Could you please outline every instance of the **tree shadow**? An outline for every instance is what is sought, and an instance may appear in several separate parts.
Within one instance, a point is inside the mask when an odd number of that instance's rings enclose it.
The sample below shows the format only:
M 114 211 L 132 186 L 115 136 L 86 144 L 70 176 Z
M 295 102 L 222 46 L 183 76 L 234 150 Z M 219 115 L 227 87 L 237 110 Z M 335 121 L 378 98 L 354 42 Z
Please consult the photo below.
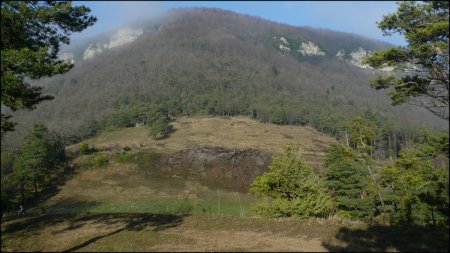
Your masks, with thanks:
M 81 210 L 81 208 L 88 208 L 93 207 L 98 204 L 94 201 L 84 201 L 73 199 L 66 199 L 56 204 L 49 208 L 47 214 L 37 215 L 33 212 L 23 215 L 16 215 L 5 217 L 1 222 L 12 222 L 4 227 L 2 223 L 2 233 L 12 233 L 22 231 L 29 233 L 37 232 L 43 228 L 47 226 L 51 226 L 64 221 L 72 219 L 77 212 L 67 212 L 67 210 Z M 19 220 L 21 221 L 14 221 Z
M 48 184 L 38 193 L 38 197 L 36 199 L 34 194 L 30 193 L 30 196 L 26 197 L 24 206 L 28 213 L 32 214 L 36 214 L 41 213 L 42 202 L 44 203 L 51 198 L 56 195 L 60 192 L 62 186 L 76 174 L 74 167 L 69 165 L 67 165 L 55 171 L 54 176 Z M 16 213 L 19 209 L 20 202 L 12 203 L 12 208 L 5 213 L 5 217 L 2 217 L 2 221 L 5 221 L 17 218 Z
M 45 213 L 52 214 L 77 213 L 87 212 L 90 209 L 98 205 L 99 204 L 95 201 L 85 200 L 80 200 L 76 198 L 64 198 L 58 202 L 53 205 L 48 207 Z
M 157 141 L 160 140 L 164 140 L 169 138 L 173 133 L 177 131 L 178 130 L 173 127 L 172 127 L 168 129 L 165 135 L 160 137 L 156 139 Z
M 75 251 L 85 247 L 103 238 L 125 231 L 139 231 L 145 229 L 151 230 L 156 232 L 180 225 L 183 221 L 185 215 L 156 214 L 124 213 L 104 213 L 98 214 L 86 213 L 82 214 L 76 213 L 66 213 L 64 214 L 49 214 L 31 217 L 24 216 L 25 219 L 7 225 L 2 228 L 2 233 L 11 233 L 30 234 L 38 233 L 48 226 L 56 225 L 57 223 L 68 222 L 61 230 L 51 232 L 54 234 L 59 234 L 63 232 L 77 229 L 87 224 L 103 224 L 118 228 L 105 234 L 95 236 L 77 245 L 62 251 Z
M 413 252 L 449 252 L 449 247 L 448 243 L 449 237 L 449 233 L 448 229 L 426 228 L 428 227 L 397 225 L 391 226 L 373 225 L 369 225 L 367 229 L 353 229 L 345 227 L 340 228 L 334 238 L 338 241 L 330 242 L 325 242 L 321 244 L 330 251 L 345 252 L 383 252 L 390 251 Z
M 119 223 L 125 223 L 122 227 L 118 229 L 103 235 L 96 236 L 80 244 L 63 251 L 74 251 L 82 248 L 94 243 L 99 240 L 104 238 L 118 233 L 124 231 L 139 231 L 146 228 L 150 229 L 156 232 L 173 227 L 180 225 L 182 223 L 184 216 L 180 215 L 173 215 L 151 214 L 128 214 L 130 213 L 116 214 L 112 213 L 110 214 L 93 214 L 82 217 L 79 217 L 82 219 L 76 219 L 72 222 L 77 223 L 88 220 L 89 221 L 95 220 L 97 222 L 112 225 Z

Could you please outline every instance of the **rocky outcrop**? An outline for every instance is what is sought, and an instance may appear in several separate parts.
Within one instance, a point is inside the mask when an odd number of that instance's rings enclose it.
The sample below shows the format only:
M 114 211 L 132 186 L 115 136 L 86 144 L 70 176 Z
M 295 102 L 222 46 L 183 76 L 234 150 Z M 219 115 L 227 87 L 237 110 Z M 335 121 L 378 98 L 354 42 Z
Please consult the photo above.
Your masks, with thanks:
M 100 53 L 105 49 L 109 49 L 124 45 L 130 43 L 134 41 L 140 36 L 143 34 L 143 29 L 138 29 L 124 28 L 119 30 L 110 38 L 109 42 L 102 45 L 99 45 L 99 43 L 91 44 L 85 51 L 83 55 L 83 59 L 86 60 L 92 58 L 96 55 Z
M 83 54 L 83 60 L 86 60 L 92 58 L 96 55 L 102 52 L 102 47 L 96 43 L 95 44 L 91 44 L 85 51 Z
M 350 53 L 351 59 L 350 57 L 349 63 L 359 68 L 366 69 L 373 69 L 370 65 L 366 64 L 363 64 L 363 58 L 370 54 L 370 51 L 367 51 L 360 47 L 359 47 L 357 51 L 354 51 Z
M 311 41 L 307 41 L 306 43 L 304 42 L 301 43 L 299 50 L 296 50 L 302 54 L 302 55 L 307 56 L 311 56 L 315 55 L 324 56 L 325 54 L 318 46 L 318 45 Z
M 140 36 L 144 33 L 142 29 L 138 29 L 124 28 L 125 29 L 120 29 L 117 33 L 110 38 L 109 44 L 105 44 L 103 48 L 112 48 L 133 42 L 134 41 Z
M 340 49 L 337 53 L 336 56 L 338 59 L 342 61 L 343 60 L 344 60 L 345 51 L 344 49 Z
M 273 37 L 273 39 L 278 41 L 281 43 L 278 45 L 278 49 L 279 47 L 280 51 L 283 51 L 290 52 L 291 48 L 290 49 L 288 41 L 283 37 L 281 37 L 278 39 L 277 37 Z
M 363 58 L 371 54 L 371 52 L 363 49 L 364 48 L 360 47 L 356 51 L 350 52 L 350 59 L 346 60 L 345 57 L 345 51 L 344 49 L 340 49 L 336 54 L 336 56 L 339 60 L 348 62 L 350 64 L 363 69 L 369 69 L 373 70 L 374 68 L 367 64 L 363 64 Z M 377 69 L 377 70 L 385 72 L 389 72 L 394 70 L 395 68 L 391 66 L 384 66 L 384 67 Z
M 289 45 L 289 44 L 285 38 L 283 37 L 281 37 L 280 40 L 283 44 L 288 45 Z
M 254 149 L 236 149 L 232 150 L 219 147 L 197 147 L 162 156 L 158 167 L 168 175 L 184 175 L 188 174 L 197 178 L 203 184 L 212 188 L 218 188 L 246 192 L 256 176 L 260 175 L 268 170 L 268 165 L 271 159 L 269 155 Z
M 66 52 L 64 53 L 62 53 L 59 57 L 60 60 L 68 62 L 72 64 L 75 63 L 74 56 L 72 53 Z

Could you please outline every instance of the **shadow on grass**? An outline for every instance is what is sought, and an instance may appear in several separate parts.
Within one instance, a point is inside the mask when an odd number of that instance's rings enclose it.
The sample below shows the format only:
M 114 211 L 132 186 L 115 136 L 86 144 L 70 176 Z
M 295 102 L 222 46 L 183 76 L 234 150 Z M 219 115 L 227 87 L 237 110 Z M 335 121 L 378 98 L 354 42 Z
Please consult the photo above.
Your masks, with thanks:
M 82 208 L 88 208 L 93 207 L 98 204 L 93 201 L 87 201 L 72 199 L 67 199 L 58 203 L 47 210 L 47 214 L 43 215 L 36 215 L 35 213 L 31 213 L 24 215 L 14 215 L 6 217 L 1 222 L 11 222 L 11 224 L 4 227 L 2 227 L 2 233 L 12 233 L 20 231 L 23 231 L 27 233 L 32 233 L 37 232 L 44 227 L 49 226 L 72 219 Z M 72 210 L 72 212 L 67 212 L 67 210 Z M 21 221 L 14 221 L 19 220 Z
M 396 250 L 402 252 L 449 252 L 449 247 L 448 243 L 449 237 L 449 233 L 448 229 L 438 229 L 415 226 L 416 227 L 399 225 L 393 226 L 369 225 L 367 229 L 352 229 L 344 227 L 340 228 L 335 237 L 339 242 L 337 244 L 328 242 L 321 244 L 327 249 L 334 252 L 353 252 L 357 251 L 364 252 L 383 252 Z
M 125 226 L 112 232 L 102 235 L 94 237 L 80 244 L 63 251 L 74 251 L 85 247 L 99 240 L 104 238 L 118 233 L 124 231 L 139 231 L 145 228 L 151 228 L 155 232 L 180 225 L 183 220 L 183 216 L 175 215 L 144 214 L 97 214 L 93 215 L 89 215 L 88 217 L 83 217 L 82 220 L 94 220 L 97 222 L 113 225 L 118 221 L 125 222 Z
M 158 138 L 155 140 L 161 140 L 168 139 L 173 133 L 177 131 L 178 130 L 172 127 L 174 126 L 171 126 L 167 131 L 167 133 L 165 135 Z
M 65 167 L 55 169 L 55 173 L 52 178 L 50 183 L 44 186 L 44 187 L 38 194 L 37 199 L 34 194 L 35 193 L 30 193 L 29 196 L 26 196 L 25 203 L 24 208 L 25 206 L 26 211 L 33 215 L 34 214 L 42 213 L 41 208 L 45 202 L 51 198 L 59 193 L 63 185 L 69 180 L 76 174 L 74 167 L 69 165 L 63 166 Z M 20 203 L 17 199 L 11 203 L 10 209 L 5 212 L 5 216 L 0 217 L 2 221 L 6 221 L 17 218 L 16 215 L 19 209 Z M 47 207 L 44 208 L 47 209 Z
M 123 231 L 139 231 L 144 229 L 148 229 L 156 232 L 173 227 L 177 226 L 181 224 L 185 216 L 181 215 L 140 214 L 136 213 L 110 213 L 94 214 L 88 213 L 84 214 L 67 213 L 63 214 L 50 214 L 33 217 L 22 216 L 22 220 L 8 225 L 4 227 L 2 233 L 31 233 L 38 232 L 48 226 L 51 226 L 61 222 L 66 222 L 70 223 L 61 230 L 52 232 L 52 233 L 56 234 L 77 229 L 89 223 L 104 224 L 113 227 L 118 227 L 118 229 L 108 233 L 96 236 L 85 241 L 64 251 L 75 251 L 85 247 L 99 240 Z

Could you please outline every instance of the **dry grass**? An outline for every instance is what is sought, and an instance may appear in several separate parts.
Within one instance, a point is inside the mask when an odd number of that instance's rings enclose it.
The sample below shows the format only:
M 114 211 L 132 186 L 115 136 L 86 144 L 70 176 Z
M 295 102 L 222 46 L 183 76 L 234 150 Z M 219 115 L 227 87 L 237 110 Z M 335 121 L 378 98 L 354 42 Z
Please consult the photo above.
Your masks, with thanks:
M 147 212 L 158 213 L 171 213 L 184 210 L 182 208 L 189 209 L 191 213 L 211 213 L 251 215 L 250 206 L 257 200 L 249 194 L 220 190 L 212 190 L 196 181 L 177 177 L 162 177 L 148 174 L 133 164 L 126 164 L 112 163 L 104 168 L 82 170 L 72 177 L 57 193 L 42 204 L 48 213 L 61 213 L 85 211 L 100 213 L 105 212 L 124 212 L 143 213 Z M 30 209 L 29 211 L 39 213 L 39 209 Z M 219 210 L 217 209 L 218 195 L 219 193 Z
M 2 251 L 62 251 L 67 250 L 74 251 L 310 251 L 328 251 L 321 245 L 323 241 L 329 239 L 338 228 L 340 224 L 321 224 L 314 220 L 309 225 L 307 221 L 289 220 L 282 221 L 250 218 L 242 218 L 226 216 L 199 215 L 181 216 L 138 214 L 66 214 L 64 215 L 52 215 L 7 221 L 2 223 Z
M 282 126 L 270 124 L 263 124 L 245 117 L 236 117 L 226 118 L 210 117 L 188 118 L 184 117 L 178 119 L 172 123 L 175 130 L 168 138 L 160 140 L 152 140 L 148 135 L 148 129 L 144 127 L 123 129 L 118 131 L 106 132 L 99 135 L 86 141 L 90 145 L 101 149 L 115 146 L 120 147 L 126 146 L 143 150 L 166 153 L 170 152 L 174 152 L 196 146 L 211 146 L 222 147 L 232 149 L 240 149 L 251 148 L 261 150 L 273 154 L 277 154 L 282 152 L 285 145 L 290 142 L 295 142 L 300 144 L 299 154 L 307 157 L 316 156 L 323 156 L 329 144 L 336 140 L 332 137 L 322 134 L 310 127 L 292 126 Z M 79 144 L 68 147 L 68 151 L 76 151 Z
M 192 193 L 198 194 L 198 200 L 202 199 L 204 194 L 217 196 L 215 192 L 194 182 L 173 178 L 166 181 L 146 176 L 133 165 L 111 163 L 108 167 L 81 171 L 69 180 L 54 197 L 49 199 L 44 205 L 47 209 L 47 214 L 40 216 L 37 212 L 30 209 L 26 217 L 10 216 L 2 220 L 1 251 L 104 251 L 108 252 L 119 251 L 183 251 L 306 251 L 310 252 L 325 251 L 368 251 L 372 252 L 389 251 L 448 251 L 448 231 L 430 231 L 417 228 L 387 227 L 335 218 L 299 220 L 294 218 L 268 219 L 251 216 L 201 214 L 197 213 L 188 215 L 152 212 L 154 200 L 166 200 L 185 201 L 179 198 L 192 197 Z M 237 200 L 234 192 L 221 192 L 220 193 L 222 209 L 227 201 Z M 242 203 L 249 203 L 250 199 L 241 194 Z M 167 206 L 173 202 L 157 202 Z M 216 203 L 213 198 L 214 208 Z M 150 205 L 144 201 L 150 201 Z
M 152 251 L 257 251 L 292 251 L 323 252 L 327 251 L 348 252 L 448 252 L 448 231 L 432 231 L 421 228 L 388 227 L 351 222 L 345 222 L 333 219 L 313 219 L 307 220 L 281 219 L 243 218 L 231 216 L 197 214 L 188 216 L 120 213 L 107 213 L 103 214 L 70 214 L 18 217 L 2 221 L 1 251 L 75 251 L 92 252 L 137 251 L 141 252 Z

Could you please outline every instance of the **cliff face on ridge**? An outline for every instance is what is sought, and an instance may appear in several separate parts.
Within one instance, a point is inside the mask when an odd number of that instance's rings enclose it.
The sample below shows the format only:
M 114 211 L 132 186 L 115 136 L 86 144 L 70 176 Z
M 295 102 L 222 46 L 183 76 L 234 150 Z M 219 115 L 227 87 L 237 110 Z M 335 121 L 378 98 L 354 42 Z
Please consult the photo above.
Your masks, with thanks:
M 410 106 L 391 107 L 389 99 L 383 92 L 372 89 L 367 82 L 369 78 L 385 72 L 371 69 L 361 63 L 362 56 L 391 45 L 352 34 L 305 27 L 297 27 L 271 22 L 258 18 L 217 9 L 195 8 L 174 10 L 160 20 L 123 28 L 73 46 L 71 51 L 62 52 L 60 58 L 75 62 L 75 67 L 66 74 L 38 81 L 32 84 L 46 87 L 45 93 L 54 95 L 55 100 L 43 102 L 33 112 L 21 111 L 14 113 L 14 119 L 19 123 L 17 131 L 6 137 L 19 140 L 31 127 L 33 123 L 41 121 L 51 129 L 65 133 L 76 133 L 80 127 L 93 120 L 99 121 L 117 111 L 128 107 L 135 101 L 164 105 L 173 116 L 201 114 L 224 115 L 249 115 L 266 122 L 289 124 L 309 124 L 328 133 L 341 118 L 363 113 L 369 109 L 411 125 L 426 121 L 432 127 L 443 128 L 445 124 L 424 110 Z

